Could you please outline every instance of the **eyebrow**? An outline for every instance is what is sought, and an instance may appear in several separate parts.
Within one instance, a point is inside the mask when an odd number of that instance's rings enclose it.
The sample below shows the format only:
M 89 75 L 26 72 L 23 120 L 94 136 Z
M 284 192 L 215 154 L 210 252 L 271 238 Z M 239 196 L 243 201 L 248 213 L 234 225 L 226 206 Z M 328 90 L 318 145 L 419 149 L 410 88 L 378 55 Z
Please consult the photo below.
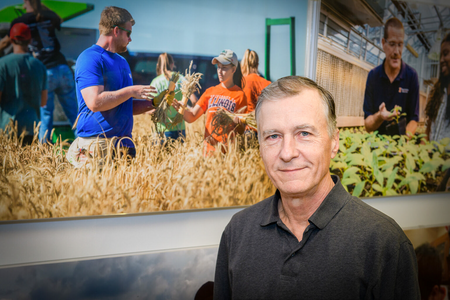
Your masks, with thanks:
M 304 129 L 308 129 L 312 131 L 313 133 L 317 133 L 318 131 L 316 127 L 310 124 L 304 124 L 293 127 L 295 130 Z M 272 130 L 267 130 L 262 132 L 263 136 L 269 135 L 279 131 L 275 130 L 277 129 L 270 129 Z

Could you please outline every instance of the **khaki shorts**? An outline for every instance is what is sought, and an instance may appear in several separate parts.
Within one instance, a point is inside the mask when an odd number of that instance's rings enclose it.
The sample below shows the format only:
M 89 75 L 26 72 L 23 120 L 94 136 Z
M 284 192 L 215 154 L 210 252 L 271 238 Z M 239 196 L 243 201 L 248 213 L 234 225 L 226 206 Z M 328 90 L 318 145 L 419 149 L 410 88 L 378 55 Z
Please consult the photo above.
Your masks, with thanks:
M 108 154 L 108 148 L 110 153 L 112 154 L 114 144 L 113 144 L 117 137 L 113 138 L 107 138 L 91 137 L 85 138 L 79 137 L 74 140 L 66 154 L 67 160 L 77 168 L 79 168 L 86 164 L 90 160 L 95 159 L 97 163 L 101 166 L 104 164 L 105 158 Z

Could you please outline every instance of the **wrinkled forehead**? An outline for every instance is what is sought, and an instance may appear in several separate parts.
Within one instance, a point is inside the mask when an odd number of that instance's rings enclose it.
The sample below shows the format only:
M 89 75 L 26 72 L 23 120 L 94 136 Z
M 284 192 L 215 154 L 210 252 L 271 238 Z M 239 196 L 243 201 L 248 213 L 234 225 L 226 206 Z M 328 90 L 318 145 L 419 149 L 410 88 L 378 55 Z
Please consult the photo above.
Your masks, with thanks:
M 268 103 L 276 103 L 282 107 L 287 112 L 294 108 L 290 106 L 283 105 L 283 101 L 294 97 L 299 100 L 294 102 L 294 105 L 298 106 L 302 106 L 304 104 L 303 101 L 314 102 L 318 102 L 322 103 L 317 108 L 325 111 L 325 115 L 327 115 L 327 107 L 318 90 L 308 87 L 303 87 L 297 94 L 293 95 L 285 95 L 278 97 L 272 97 L 264 99 L 259 105 L 259 109 L 255 111 L 257 123 L 260 118 L 262 114 L 261 112 L 265 109 L 270 109 Z M 266 115 L 270 117 L 270 113 Z M 307 99 L 304 98 L 307 97 Z

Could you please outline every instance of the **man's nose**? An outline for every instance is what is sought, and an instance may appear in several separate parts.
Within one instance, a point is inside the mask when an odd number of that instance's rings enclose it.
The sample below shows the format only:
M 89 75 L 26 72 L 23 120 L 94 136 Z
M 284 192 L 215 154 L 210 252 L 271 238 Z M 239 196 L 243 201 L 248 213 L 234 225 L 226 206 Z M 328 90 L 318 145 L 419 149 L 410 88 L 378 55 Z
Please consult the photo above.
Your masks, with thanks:
M 296 142 L 294 137 L 290 135 L 286 135 L 288 136 L 284 136 L 281 150 L 280 157 L 283 161 L 288 162 L 295 158 L 299 156 L 299 150 Z

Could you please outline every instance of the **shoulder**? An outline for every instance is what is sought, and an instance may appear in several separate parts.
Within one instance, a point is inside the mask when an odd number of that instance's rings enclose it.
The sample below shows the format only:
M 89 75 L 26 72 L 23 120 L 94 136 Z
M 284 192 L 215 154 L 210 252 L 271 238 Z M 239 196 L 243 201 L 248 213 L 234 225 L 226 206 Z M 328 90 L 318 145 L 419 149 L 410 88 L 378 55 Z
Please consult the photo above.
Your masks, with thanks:
M 54 11 L 50 10 L 43 10 L 42 9 L 41 14 L 43 18 L 49 20 L 47 19 L 54 20 L 61 20 L 61 19 Z
M 382 64 L 378 66 L 369 71 L 368 78 L 373 78 L 375 76 L 380 76 L 382 71 L 383 65 L 384 64 Z
M 114 56 L 115 60 L 122 62 L 120 63 L 124 63 L 128 64 L 128 61 L 121 55 L 117 53 L 116 52 Z
M 404 64 L 405 68 L 405 72 L 406 76 L 407 76 L 413 80 L 417 79 L 418 81 L 418 78 L 417 71 L 412 67 L 405 63 Z
M 220 84 L 215 86 L 209 87 L 208 90 L 207 88 L 203 94 L 205 95 L 209 95 L 217 92 L 221 90 L 222 88 Z
M 28 60 L 34 65 L 45 70 L 46 70 L 46 68 L 44 64 L 38 59 L 37 59 L 31 55 L 29 55 Z
M 84 50 L 79 56 L 77 60 L 77 64 L 80 62 L 84 62 L 84 61 L 88 62 L 92 62 L 92 60 L 96 61 L 101 59 L 101 57 L 104 51 L 104 49 L 98 46 L 94 45 Z
M 350 200 L 346 206 L 346 211 L 348 215 L 343 217 L 353 218 L 352 226 L 359 227 L 365 232 L 365 236 L 372 240 L 373 242 L 384 243 L 399 243 L 410 242 L 398 224 L 390 217 L 356 197 L 351 196 Z
M 15 19 L 11 22 L 11 28 L 14 24 L 19 23 L 23 23 L 28 24 L 37 22 L 36 21 L 36 15 L 35 15 L 31 13 L 26 13 L 21 16 Z

